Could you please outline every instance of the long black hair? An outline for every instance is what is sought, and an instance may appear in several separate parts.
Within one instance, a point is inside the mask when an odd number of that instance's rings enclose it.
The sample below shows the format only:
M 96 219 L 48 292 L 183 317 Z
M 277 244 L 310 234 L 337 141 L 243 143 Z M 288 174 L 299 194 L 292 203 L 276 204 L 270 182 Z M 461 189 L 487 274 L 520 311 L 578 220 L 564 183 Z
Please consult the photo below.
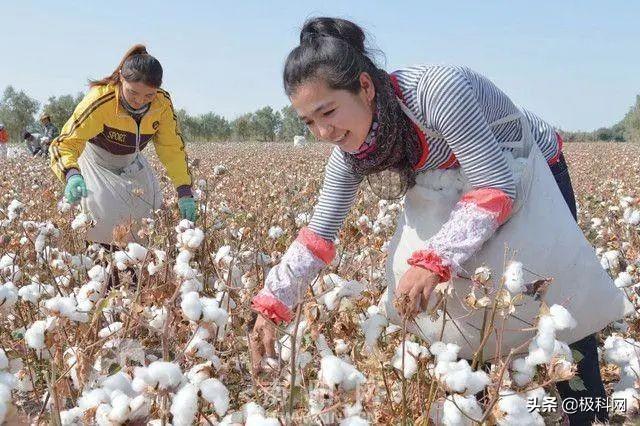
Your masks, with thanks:
M 148 53 L 146 47 L 141 44 L 136 44 L 129 49 L 124 55 L 117 67 L 110 75 L 99 80 L 94 80 L 90 81 L 90 87 L 112 84 L 118 84 L 121 78 L 131 83 L 136 82 L 140 82 L 146 85 L 154 88 L 158 88 L 162 85 L 163 71 L 161 64 L 156 58 Z
M 376 139 L 376 150 L 363 158 L 358 158 L 351 154 L 343 152 L 347 161 L 358 174 L 369 176 L 389 170 L 399 172 L 401 180 L 401 193 L 415 184 L 415 174 L 413 167 L 422 155 L 422 148 L 417 135 L 410 121 L 401 108 L 388 74 L 377 66 L 372 58 L 373 51 L 365 47 L 365 34 L 361 27 L 350 21 L 338 18 L 320 17 L 307 20 L 303 26 L 300 35 L 300 44 L 291 51 L 286 60 L 283 75 L 285 92 L 290 97 L 294 94 L 300 85 L 312 79 L 319 79 L 325 82 L 329 88 L 336 90 L 346 90 L 358 95 L 361 89 L 360 76 L 365 71 L 371 78 L 375 87 L 378 128 Z

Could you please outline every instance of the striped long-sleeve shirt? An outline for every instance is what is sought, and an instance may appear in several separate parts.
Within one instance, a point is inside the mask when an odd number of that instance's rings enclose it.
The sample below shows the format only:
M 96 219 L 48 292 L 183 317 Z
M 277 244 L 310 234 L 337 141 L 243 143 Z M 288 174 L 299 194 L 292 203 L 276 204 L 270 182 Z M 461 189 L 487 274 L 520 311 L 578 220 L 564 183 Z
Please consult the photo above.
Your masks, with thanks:
M 513 177 L 502 151 L 510 148 L 502 147 L 501 143 L 521 140 L 521 123 L 517 120 L 492 127 L 488 124 L 520 111 L 507 95 L 485 77 L 467 67 L 447 66 L 418 66 L 400 70 L 393 73 L 397 81 L 405 104 L 427 129 L 433 130 L 443 136 L 438 138 L 428 138 L 428 157 L 418 172 L 445 167 L 461 167 L 474 188 L 492 188 L 501 190 L 513 199 L 515 195 L 515 185 Z M 324 184 L 309 227 L 315 232 L 329 240 L 335 239 L 354 201 L 362 177 L 354 173 L 346 162 L 339 148 L 334 148 L 325 170 Z M 556 161 L 559 155 L 559 144 L 555 129 L 532 113 L 523 109 L 524 115 L 529 122 L 534 139 L 549 163 Z

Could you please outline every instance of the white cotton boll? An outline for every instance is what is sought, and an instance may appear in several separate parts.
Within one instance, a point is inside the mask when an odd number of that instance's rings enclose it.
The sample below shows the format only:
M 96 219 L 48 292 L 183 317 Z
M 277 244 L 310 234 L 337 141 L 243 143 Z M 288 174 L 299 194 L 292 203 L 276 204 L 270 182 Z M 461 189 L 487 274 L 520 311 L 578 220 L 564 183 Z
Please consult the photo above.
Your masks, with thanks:
M 91 280 L 102 283 L 106 282 L 106 281 L 108 277 L 108 272 L 106 268 L 100 265 L 96 265 L 88 271 L 88 275 Z
M 228 312 L 224 309 L 219 307 L 219 304 L 217 300 L 212 298 L 199 298 L 202 305 L 202 320 L 206 322 L 212 322 L 216 324 L 219 328 L 223 328 L 228 321 Z
M 127 252 L 123 251 L 117 251 L 113 253 L 113 259 L 115 263 L 118 270 L 122 271 L 126 270 L 129 266 L 131 262 L 131 260 Z
M 190 221 L 186 219 L 182 219 L 179 223 L 175 228 L 175 233 L 179 234 L 185 231 L 185 230 L 193 228 L 194 224 Z
M 197 274 L 197 270 L 190 267 L 189 263 L 184 263 L 176 261 L 176 263 L 174 267 L 174 271 L 176 275 L 180 278 L 184 280 L 190 280 L 196 278 Z
M 44 301 L 44 307 L 53 315 L 66 317 L 74 321 L 83 322 L 87 322 L 89 319 L 87 313 L 77 311 L 77 302 L 74 297 L 66 297 L 56 296 L 52 298 Z
M 39 320 L 34 322 L 26 331 L 24 335 L 24 339 L 28 346 L 34 349 L 43 349 L 46 347 L 45 340 L 45 335 L 46 331 L 50 330 L 55 327 L 56 323 L 55 319 L 50 317 L 45 320 Z
M 12 282 L 8 282 L 0 286 L 0 312 L 9 312 L 18 300 L 18 290 Z
M 311 215 L 308 213 L 300 213 L 296 216 L 295 221 L 295 223 L 297 227 L 301 227 L 308 224 L 309 223 L 311 219 Z
M 365 376 L 352 365 L 333 355 L 322 357 L 319 375 L 324 384 L 332 388 L 338 386 L 346 391 L 352 390 L 365 381 Z
M 203 285 L 201 281 L 196 278 L 192 278 L 183 281 L 180 286 L 180 294 L 184 295 L 190 292 L 199 292 L 203 290 Z
M 153 384 L 157 383 L 161 388 L 168 389 L 174 388 L 180 384 L 182 379 L 182 373 L 180 367 L 176 364 L 171 362 L 155 361 L 148 366 L 148 376 Z
M 0 350 L 0 371 L 9 367 L 9 361 L 4 350 L 1 347 Z
M 127 246 L 127 253 L 130 258 L 134 264 L 139 264 L 143 263 L 147 256 L 148 252 L 146 248 L 137 243 L 129 243 Z
M 94 408 L 98 406 L 103 403 L 108 403 L 110 399 L 106 392 L 101 388 L 96 388 L 98 389 L 85 390 L 80 398 L 78 398 L 78 407 L 84 411 Z
M 562 341 L 556 340 L 553 352 L 553 356 L 562 359 L 566 360 L 573 363 L 573 356 L 572 351 L 568 345 L 568 344 Z
M 607 362 L 615 364 L 619 366 L 623 366 L 629 363 L 632 359 L 637 358 L 640 354 L 640 348 L 639 343 L 633 339 L 625 339 L 619 336 L 611 335 L 606 338 L 604 345 L 604 357 Z
M 131 377 L 121 371 L 105 378 L 101 383 L 101 387 L 108 393 L 110 393 L 116 390 L 131 397 L 133 397 L 135 394 L 131 386 Z
M 189 381 L 193 384 L 197 386 L 203 381 L 212 377 L 213 371 L 215 364 L 208 362 L 195 365 L 187 372 L 186 376 Z
M 154 330 L 159 332 L 163 330 L 167 317 L 167 311 L 166 307 L 162 306 L 162 307 L 151 306 L 148 311 L 149 321 L 149 327 Z
M 363 418 L 357 415 L 353 416 L 351 416 L 344 419 L 338 424 L 341 426 L 366 426 L 370 425 L 370 422 Z
M 280 426 L 281 424 L 278 419 L 269 417 L 264 417 L 264 415 L 258 414 L 252 414 L 246 417 L 245 426 Z
M 463 359 L 456 362 L 446 362 L 442 363 L 438 362 L 436 366 L 436 374 L 445 385 L 452 391 L 469 395 L 475 394 L 483 390 L 490 382 L 489 376 L 484 371 L 472 371 L 470 366 L 467 360 Z
M 173 398 L 170 410 L 173 416 L 173 426 L 189 426 L 193 424 L 198 408 L 198 403 L 197 388 L 191 384 L 187 384 L 181 388 Z
M 128 396 L 119 391 L 115 391 L 110 395 L 111 403 L 111 408 L 108 413 L 107 418 L 109 422 L 107 425 L 111 426 L 112 422 L 119 423 L 123 423 L 127 421 L 131 410 L 129 405 L 131 400 Z
M 80 407 L 75 407 L 68 410 L 61 411 L 60 414 L 61 426 L 83 426 L 83 420 L 84 411 Z
M 544 421 L 540 414 L 536 412 L 530 413 L 527 407 L 527 402 L 525 398 L 511 390 L 504 391 L 501 391 L 501 395 L 498 400 L 498 409 L 505 415 L 497 419 L 498 426 L 544 426 Z
M 361 294 L 365 289 L 364 285 L 354 280 L 348 282 L 335 274 L 328 274 L 329 279 L 325 275 L 325 283 L 330 282 L 333 286 L 332 290 L 325 294 L 322 299 L 327 309 L 332 310 L 337 308 L 341 299 L 346 297 L 356 299 L 361 297 Z
M 442 424 L 446 426 L 471 426 L 476 424 L 483 418 L 483 412 L 474 395 L 465 396 L 455 394 L 447 396 L 443 406 L 443 411 Z M 472 421 L 471 419 L 476 420 L 476 422 Z
M 181 308 L 184 316 L 192 321 L 199 321 L 202 315 L 202 305 L 200 301 L 199 294 L 193 291 L 183 295 L 181 303 Z
M 596 217 L 591 219 L 591 227 L 593 228 L 597 228 L 601 226 L 603 221 L 602 220 L 602 219 Z
M 546 352 L 550 354 L 552 353 L 555 346 L 555 327 L 552 316 L 545 315 L 540 318 L 538 325 L 538 332 L 535 337 L 534 341 L 538 348 L 542 348 Z
M 632 226 L 636 226 L 640 224 L 640 210 L 628 208 L 624 210 L 623 216 L 623 220 L 628 224 Z
M 576 320 L 572 316 L 567 309 L 560 305 L 556 304 L 550 307 L 550 315 L 553 320 L 554 325 L 556 330 L 573 329 L 577 324 Z
M 547 363 L 550 361 L 553 355 L 552 352 L 546 351 L 538 346 L 535 341 L 532 341 L 529 346 L 529 352 L 525 359 L 526 363 L 533 365 L 539 365 Z
M 281 227 L 277 226 L 273 226 L 269 229 L 268 234 L 269 238 L 273 239 L 277 239 L 281 237 L 284 233 L 283 229 Z
M 91 222 L 90 216 L 83 212 L 80 212 L 73 220 L 71 224 L 71 229 L 76 230 L 81 229 L 89 225 Z
M 104 339 L 105 338 L 110 337 L 119 331 L 123 327 L 123 323 L 121 322 L 114 322 L 101 329 L 98 333 L 99 337 Z
M 191 250 L 199 248 L 202 243 L 204 239 L 204 234 L 202 230 L 198 228 L 188 229 L 182 233 L 178 234 L 177 239 L 177 244 L 178 248 Z
M 626 400 L 626 408 L 625 412 L 621 412 L 621 410 L 615 410 L 621 414 L 629 414 L 638 411 L 639 407 L 638 401 L 640 398 L 640 394 L 637 390 L 631 387 L 624 390 L 615 392 L 612 393 L 611 398 L 613 400 Z
M 64 198 L 57 203 L 57 208 L 60 213 L 65 213 L 71 210 L 72 205 L 65 200 Z
M 55 291 L 52 285 L 37 283 L 33 283 L 28 285 L 24 286 L 19 289 L 18 294 L 23 300 L 30 302 L 36 305 L 41 298 L 45 296 L 55 296 Z
M 24 209 L 24 205 L 20 202 L 19 201 L 14 199 L 10 203 L 7 208 L 8 214 L 7 214 L 9 221 L 13 221 Z
M 369 352 L 377 347 L 377 341 L 379 337 L 384 329 L 388 324 L 388 319 L 382 314 L 377 313 L 364 320 L 361 324 L 365 337 L 365 352 Z
M 219 176 L 223 174 L 227 171 L 227 168 L 223 165 L 216 165 L 213 170 L 213 176 Z
M 224 245 L 219 248 L 214 257 L 214 263 L 219 264 L 223 261 L 224 265 L 228 266 L 233 259 L 231 246 L 227 245 Z
M 620 256 L 620 252 L 616 250 L 611 250 L 603 253 L 601 257 L 601 266 L 605 269 L 609 270 L 610 269 L 614 269 L 619 267 Z
M 393 367 L 402 372 L 405 378 L 408 379 L 412 377 L 417 371 L 417 360 L 427 358 L 429 357 L 429 351 L 426 347 L 422 346 L 417 343 L 409 341 L 405 341 L 403 345 L 402 341 L 396 348 L 392 363 Z M 402 367 L 403 359 L 404 354 L 404 372 Z
M 457 360 L 460 347 L 452 343 L 446 343 L 438 341 L 433 343 L 430 347 L 430 351 L 436 358 L 438 363 L 443 362 L 453 362 Z
M 523 266 L 521 262 L 511 261 L 508 265 L 504 273 L 504 279 L 505 285 L 509 292 L 513 294 L 521 293 L 524 289 Z
M 342 339 L 334 339 L 334 346 L 336 354 L 339 355 L 345 354 L 349 352 L 350 348 L 350 346 Z
M 514 381 L 517 385 L 521 387 L 526 385 L 532 381 L 534 376 L 536 372 L 535 365 L 529 364 L 525 358 L 518 358 L 513 361 L 512 366 L 512 377 Z
M 620 288 L 624 288 L 629 287 L 633 285 L 633 277 L 627 272 L 623 272 L 625 271 L 619 273 L 618 277 L 614 280 L 616 287 Z
M 200 384 L 200 390 L 203 398 L 213 405 L 216 412 L 219 416 L 223 416 L 229 408 L 229 392 L 222 382 L 216 379 L 212 378 L 204 380 Z

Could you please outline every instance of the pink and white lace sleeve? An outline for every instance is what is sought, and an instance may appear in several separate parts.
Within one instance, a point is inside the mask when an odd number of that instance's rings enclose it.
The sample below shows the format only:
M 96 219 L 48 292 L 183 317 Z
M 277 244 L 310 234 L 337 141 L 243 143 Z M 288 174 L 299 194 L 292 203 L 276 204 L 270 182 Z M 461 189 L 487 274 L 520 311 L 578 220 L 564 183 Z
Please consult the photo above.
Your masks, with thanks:
M 285 253 L 279 263 L 270 270 L 265 281 L 265 287 L 252 299 L 252 308 L 278 323 L 291 321 L 293 317 L 293 307 L 302 301 L 308 287 L 320 271 L 333 260 L 335 253 L 334 243 L 323 238 L 305 226 L 300 232 L 298 236 Z
M 492 188 L 481 188 L 466 193 L 455 206 L 448 220 L 437 233 L 426 242 L 426 249 L 414 252 L 408 263 L 413 266 L 423 267 L 439 275 L 442 283 L 450 280 L 451 274 L 461 272 L 463 263 L 479 250 L 482 246 L 508 218 L 514 205 L 512 200 L 503 190 Z

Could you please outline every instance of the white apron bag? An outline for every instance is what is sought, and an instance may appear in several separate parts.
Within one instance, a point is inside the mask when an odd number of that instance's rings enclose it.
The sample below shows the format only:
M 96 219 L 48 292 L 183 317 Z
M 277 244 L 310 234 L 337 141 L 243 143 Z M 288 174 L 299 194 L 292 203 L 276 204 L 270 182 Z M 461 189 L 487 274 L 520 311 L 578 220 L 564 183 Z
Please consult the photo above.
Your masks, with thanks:
M 525 283 L 532 283 L 542 276 L 554 279 L 542 299 L 547 305 L 560 304 L 566 307 L 578 322 L 576 328 L 558 333 L 558 339 L 572 343 L 600 330 L 610 323 L 633 311 L 623 292 L 617 288 L 601 266 L 594 251 L 573 219 L 543 155 L 532 139 L 528 121 L 522 113 L 491 123 L 492 127 L 518 118 L 522 124 L 522 140 L 505 144 L 514 149 L 513 154 L 505 152 L 517 181 L 517 194 L 511 218 L 499 228 L 489 241 L 462 266 L 470 277 L 479 266 L 488 266 L 492 271 L 492 282 L 498 283 L 506 262 L 512 258 L 523 263 Z M 395 285 L 409 268 L 407 261 L 414 251 L 424 249 L 426 240 L 435 234 L 448 219 L 453 208 L 462 195 L 472 188 L 459 168 L 455 169 L 430 171 L 417 176 L 417 184 L 406 193 L 404 210 L 400 216 L 395 234 L 390 243 L 386 272 L 388 286 L 380 301 L 381 306 L 391 321 L 398 325 L 404 324 L 393 305 Z M 406 323 L 410 332 L 430 342 L 439 341 L 442 332 L 442 341 L 459 345 L 461 357 L 471 359 L 479 346 L 485 309 L 472 310 L 463 301 L 471 288 L 471 280 L 453 278 L 453 295 L 448 296 L 446 308 L 447 314 L 432 319 L 425 313 L 420 313 L 414 322 Z M 510 349 L 520 346 L 534 336 L 535 331 L 521 331 L 534 325 L 542 302 L 525 295 L 513 315 L 508 317 L 505 324 L 500 354 L 507 355 Z M 490 360 L 498 354 L 495 332 L 483 349 L 483 360 Z M 410 118 L 422 128 L 421 124 L 408 109 L 403 108 Z M 497 317 L 497 325 L 502 323 L 501 317 Z M 434 133 L 426 129 L 427 136 Z
M 136 230 L 139 226 L 141 218 L 153 217 L 153 211 L 161 207 L 162 197 L 160 187 L 154 174 L 145 157 L 141 155 L 137 143 L 135 153 L 126 155 L 115 155 L 91 143 L 87 143 L 78 163 L 86 184 L 88 192 L 88 197 L 82 199 L 83 208 L 90 213 L 95 222 L 95 226 L 89 229 L 86 237 L 90 241 L 110 244 L 113 239 L 113 231 L 116 226 L 130 222 L 134 225 L 128 238 L 129 242 L 137 240 Z

